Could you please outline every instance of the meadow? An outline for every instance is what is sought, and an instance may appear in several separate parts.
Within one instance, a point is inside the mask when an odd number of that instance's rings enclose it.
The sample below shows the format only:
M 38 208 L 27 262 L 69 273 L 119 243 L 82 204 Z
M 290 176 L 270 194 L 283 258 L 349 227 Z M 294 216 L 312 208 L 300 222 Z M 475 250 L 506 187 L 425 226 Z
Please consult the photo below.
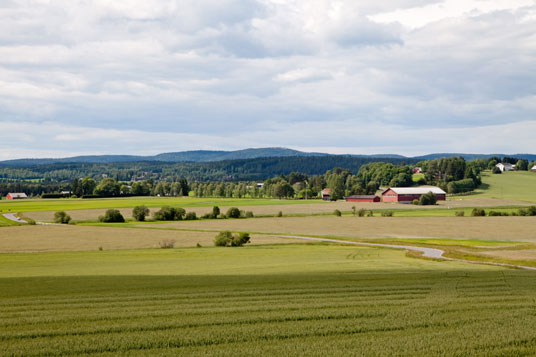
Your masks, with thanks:
M 513 171 L 500 174 L 492 174 L 488 172 L 482 172 L 482 180 L 483 184 L 471 194 L 467 196 L 459 196 L 462 197 L 473 197 L 492 198 L 510 200 L 514 200 L 530 202 L 536 202 L 536 173 L 528 171 Z
M 107 355 L 218 355 L 225 356 L 256 355 L 480 355 L 532 355 L 536 347 L 534 301 L 536 281 L 532 272 L 452 262 L 439 262 L 409 258 L 397 250 L 314 244 L 315 245 L 254 246 L 239 248 L 199 248 L 164 250 L 106 251 L 3 255 L 0 265 L 0 354 L 13 356 Z

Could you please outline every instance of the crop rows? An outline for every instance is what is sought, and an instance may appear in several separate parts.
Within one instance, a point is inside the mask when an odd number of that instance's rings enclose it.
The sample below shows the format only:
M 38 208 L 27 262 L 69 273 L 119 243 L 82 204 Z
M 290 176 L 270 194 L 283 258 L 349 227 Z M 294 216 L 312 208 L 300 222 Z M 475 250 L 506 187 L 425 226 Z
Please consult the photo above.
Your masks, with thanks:
M 332 355 L 355 354 L 388 355 L 473 354 L 531 354 L 536 348 L 536 278 L 528 272 L 495 270 L 479 272 L 430 272 L 411 274 L 407 272 L 343 274 L 300 274 L 285 276 L 197 277 L 194 282 L 191 278 L 171 277 L 109 277 L 93 281 L 89 278 L 65 278 L 63 290 L 56 289 L 62 278 L 34 278 L 32 286 L 22 294 L 0 291 L 0 354 L 12 356 L 40 356 L 88 354 L 191 355 L 214 354 L 218 355 L 285 354 Z

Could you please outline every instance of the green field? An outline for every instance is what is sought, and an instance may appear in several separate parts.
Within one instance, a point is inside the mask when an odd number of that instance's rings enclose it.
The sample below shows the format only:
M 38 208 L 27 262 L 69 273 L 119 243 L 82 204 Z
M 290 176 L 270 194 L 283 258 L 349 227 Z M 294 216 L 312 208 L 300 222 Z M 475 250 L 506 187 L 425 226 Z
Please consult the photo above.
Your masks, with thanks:
M 473 194 L 459 197 L 486 197 L 513 200 L 532 202 L 536 202 L 536 173 L 523 171 L 513 171 L 500 174 L 492 174 L 488 172 L 482 172 L 482 184 L 479 188 L 475 190 Z
M 144 205 L 150 208 L 159 207 L 166 205 L 186 207 L 208 207 L 216 205 L 221 206 L 258 206 L 306 204 L 321 204 L 326 202 L 319 200 L 288 200 L 266 199 L 250 199 L 204 198 L 182 197 L 132 197 L 130 198 L 113 198 L 91 199 L 41 199 L 6 201 L 0 202 L 0 212 L 19 212 L 73 210 L 101 209 L 114 208 L 131 208 L 140 205 Z
M 72 355 L 229 355 L 384 355 L 532 355 L 536 347 L 536 316 L 534 312 L 536 281 L 532 272 L 450 262 L 439 262 L 407 258 L 402 251 L 330 245 L 301 245 L 297 246 L 267 246 L 236 248 L 215 248 L 27 254 L 3 254 L 0 264 L 0 354 L 13 356 Z

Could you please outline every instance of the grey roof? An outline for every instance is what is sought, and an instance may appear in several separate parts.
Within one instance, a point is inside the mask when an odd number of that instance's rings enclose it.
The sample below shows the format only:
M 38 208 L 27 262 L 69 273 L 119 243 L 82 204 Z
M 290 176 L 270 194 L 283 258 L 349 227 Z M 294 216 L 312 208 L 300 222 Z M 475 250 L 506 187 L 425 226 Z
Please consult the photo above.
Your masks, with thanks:
M 429 192 L 431 192 L 435 194 L 446 194 L 446 192 L 441 189 L 442 188 L 431 186 L 427 187 L 392 187 L 384 191 L 383 193 L 390 189 L 394 191 L 395 193 L 400 194 L 425 194 Z
M 347 198 L 360 198 L 364 199 L 369 198 L 374 198 L 379 196 L 373 195 L 351 195 L 349 196 L 344 197 Z

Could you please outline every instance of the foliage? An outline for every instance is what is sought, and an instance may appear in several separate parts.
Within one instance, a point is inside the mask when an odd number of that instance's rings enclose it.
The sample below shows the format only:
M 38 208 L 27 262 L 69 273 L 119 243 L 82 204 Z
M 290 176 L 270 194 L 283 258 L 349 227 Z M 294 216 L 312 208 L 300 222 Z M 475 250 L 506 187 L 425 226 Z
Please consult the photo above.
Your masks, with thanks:
M 65 212 L 63 211 L 56 211 L 54 215 L 54 222 L 56 223 L 63 224 L 67 224 L 71 221 L 71 217 Z
M 381 211 L 381 216 L 384 217 L 392 217 L 394 213 L 390 210 L 385 210 L 387 211 Z
M 248 218 L 253 218 L 254 216 L 253 212 L 251 211 L 246 211 L 245 213 L 245 217 Z
M 192 211 L 189 212 L 188 211 L 184 217 L 184 220 L 197 220 L 196 212 Z
M 486 214 L 484 209 L 480 208 L 474 208 L 471 212 L 471 216 L 485 216 Z
M 334 215 L 339 217 L 343 215 L 342 214 L 340 210 L 336 209 L 335 209 L 333 213 Z
M 492 173 L 495 174 L 502 174 L 502 172 L 499 168 L 499 167 L 494 166 L 492 170 Z
M 462 210 L 457 211 L 455 212 L 455 216 L 459 217 L 463 217 L 465 214 L 466 213 Z
M 240 218 L 241 214 L 239 209 L 235 207 L 232 207 L 228 209 L 226 214 L 227 218 Z
M 98 196 L 107 197 L 119 196 L 121 192 L 120 191 L 120 184 L 115 180 L 111 178 L 104 178 L 96 187 L 94 191 L 94 194 Z
M 419 205 L 435 205 L 437 201 L 436 195 L 432 192 L 428 192 L 420 197 L 419 200 Z
M 186 213 L 186 211 L 182 208 L 177 208 L 169 206 L 164 206 L 158 211 L 154 212 L 153 216 L 155 220 L 164 221 L 172 221 L 181 220 L 185 217 Z
M 527 208 L 523 208 L 519 209 L 518 214 L 521 216 L 536 216 L 536 206 L 531 206 Z
M 361 207 L 358 211 L 358 216 L 360 217 L 364 217 L 367 211 L 366 209 L 362 208 Z
M 473 191 L 475 188 L 475 184 L 473 179 L 467 178 L 468 179 L 464 179 L 456 181 L 452 181 L 448 183 L 447 187 L 447 191 L 450 195 L 451 194 L 466 192 Z
M 149 215 L 150 211 L 148 207 L 141 205 L 143 206 L 137 206 L 133 208 L 132 214 L 133 218 L 137 221 L 145 221 L 145 218 Z
M 237 247 L 242 246 L 250 242 L 250 237 L 248 233 L 241 233 L 233 235 L 230 231 L 222 231 L 214 238 L 214 245 L 217 246 Z
M 124 218 L 118 209 L 108 209 L 105 213 L 105 214 L 106 215 L 98 217 L 100 222 L 109 223 L 120 223 L 125 222 Z

